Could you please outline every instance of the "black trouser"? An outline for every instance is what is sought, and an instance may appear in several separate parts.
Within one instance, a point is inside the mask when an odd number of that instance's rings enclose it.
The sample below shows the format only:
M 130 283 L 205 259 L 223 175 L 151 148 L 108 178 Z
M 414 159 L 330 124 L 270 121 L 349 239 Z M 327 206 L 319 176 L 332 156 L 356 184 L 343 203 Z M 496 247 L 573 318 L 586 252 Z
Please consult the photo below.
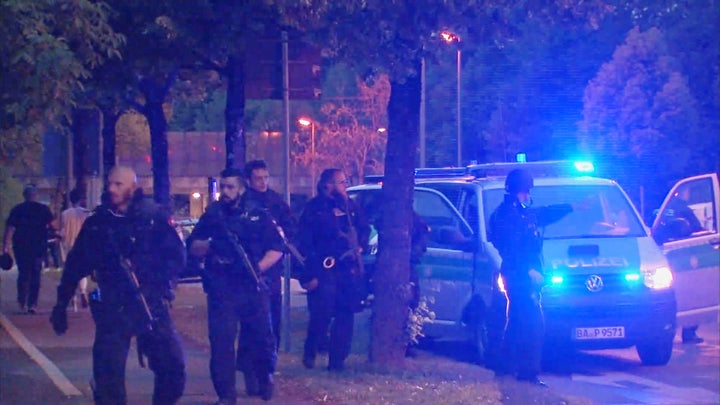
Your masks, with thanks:
M 508 373 L 517 373 L 518 378 L 529 379 L 537 377 L 541 370 L 541 361 L 544 333 L 544 323 L 541 305 L 541 298 L 539 293 L 520 287 L 518 292 L 508 289 L 507 295 L 508 299 L 507 320 L 501 350 L 501 371 Z
M 330 338 L 328 350 L 330 368 L 342 368 L 344 362 L 350 352 L 352 340 L 354 323 L 354 313 L 350 306 L 343 301 L 348 298 L 339 292 L 335 282 L 329 280 L 325 282 L 321 281 L 317 288 L 307 293 L 308 307 L 310 318 L 307 331 L 307 336 L 304 348 L 304 356 L 314 360 L 318 349 L 318 344 L 324 340 L 327 335 L 328 327 L 330 327 Z
M 106 307 L 103 302 L 91 301 L 92 314 L 96 324 L 96 329 L 93 353 L 94 400 L 98 404 L 127 404 L 127 396 L 125 386 L 125 371 L 127 358 L 132 336 L 135 335 L 134 328 L 123 314 L 114 309 Z M 149 368 L 154 372 L 153 405 L 174 404 L 183 394 L 186 378 L 184 357 L 179 337 L 167 310 L 159 311 L 155 310 L 154 315 L 157 319 L 153 331 L 140 333 L 137 337 L 138 349 L 147 356 Z
M 27 252 L 15 251 L 15 258 L 18 270 L 17 289 L 17 299 L 20 306 L 31 308 L 37 305 L 39 291 L 40 287 L 42 264 L 42 257 Z
M 271 325 L 268 294 L 265 290 L 259 291 L 249 283 L 237 286 L 208 290 L 208 317 L 209 337 L 211 349 L 210 370 L 214 387 L 220 399 L 234 400 L 238 397 L 235 385 L 235 373 L 236 367 L 245 373 L 253 374 L 260 378 L 266 378 L 274 372 L 277 357 L 275 340 Z M 248 348 L 242 358 L 237 358 L 236 349 L 236 340 L 238 340 L 238 326 L 242 329 L 238 347 Z

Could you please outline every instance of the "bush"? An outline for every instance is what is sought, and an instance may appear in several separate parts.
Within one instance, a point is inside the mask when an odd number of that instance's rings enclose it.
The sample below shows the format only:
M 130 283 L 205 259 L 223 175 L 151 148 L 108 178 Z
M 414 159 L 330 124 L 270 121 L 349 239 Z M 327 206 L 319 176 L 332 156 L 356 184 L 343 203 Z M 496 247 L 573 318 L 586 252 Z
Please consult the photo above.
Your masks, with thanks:
M 12 177 L 10 171 L 6 168 L 0 167 L 0 235 L 4 236 L 6 221 L 10 211 L 12 208 L 23 200 L 22 195 L 22 184 Z

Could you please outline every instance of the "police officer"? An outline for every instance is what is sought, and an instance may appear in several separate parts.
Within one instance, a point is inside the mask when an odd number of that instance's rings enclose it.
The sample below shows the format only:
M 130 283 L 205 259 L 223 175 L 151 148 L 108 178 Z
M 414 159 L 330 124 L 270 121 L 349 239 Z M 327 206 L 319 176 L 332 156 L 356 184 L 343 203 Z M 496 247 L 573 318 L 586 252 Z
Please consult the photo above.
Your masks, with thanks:
M 269 188 L 269 173 L 266 163 L 261 160 L 254 160 L 246 163 L 244 173 L 247 180 L 248 188 L 244 196 L 248 202 L 248 206 L 255 206 L 266 211 L 267 215 L 276 223 L 287 240 L 292 240 L 296 226 L 296 222 L 291 213 L 290 208 L 281 195 Z M 265 281 L 269 288 L 272 325 L 278 348 L 281 334 L 282 299 L 281 278 L 284 269 L 283 262 L 280 260 L 263 274 Z
M 327 333 L 331 320 L 328 370 L 341 371 L 350 350 L 355 312 L 361 311 L 364 298 L 364 278 L 360 253 L 367 249 L 370 227 L 359 206 L 349 199 L 346 191 L 348 180 L 341 169 L 326 169 L 321 174 L 317 187 L 318 196 L 308 202 L 300 219 L 298 237 L 300 250 L 306 258 L 306 265 L 301 271 L 299 282 L 307 290 L 308 308 L 310 317 L 304 349 L 303 363 L 306 368 L 313 368 L 319 343 Z
M 142 198 L 142 190 L 138 189 L 134 171 L 126 167 L 114 167 L 109 174 L 108 182 L 109 205 L 101 205 L 85 221 L 74 245 L 69 253 L 60 284 L 57 289 L 57 303 L 52 312 L 51 321 L 54 331 L 61 336 L 68 329 L 66 309 L 79 281 L 91 274 L 100 288 L 91 294 L 91 310 L 96 326 L 93 354 L 94 399 L 97 404 L 123 404 L 127 402 L 125 386 L 125 366 L 131 338 L 136 335 L 139 352 L 147 357 L 155 378 L 154 383 L 153 404 L 174 404 L 182 395 L 185 384 L 185 362 L 179 338 L 169 314 L 168 303 L 173 297 L 171 284 L 175 273 L 184 266 L 184 248 L 177 234 L 155 204 Z
M 542 239 L 540 228 L 558 220 L 574 210 L 570 204 L 563 204 L 539 208 L 531 208 L 530 190 L 533 186 L 533 178 L 526 170 L 516 169 L 508 174 L 505 185 L 506 193 L 503 201 L 490 216 L 490 240 L 497 249 L 502 259 L 501 272 L 505 286 L 507 302 L 507 318 L 500 348 L 501 354 L 493 360 L 498 362 L 492 365 L 498 375 L 515 374 L 519 380 L 526 381 L 537 385 L 546 386 L 539 378 L 544 331 L 544 323 L 541 305 L 541 289 L 544 283 L 542 264 Z M 497 345 L 498 341 L 489 343 Z
M 210 368 L 212 381 L 219 398 L 218 404 L 235 404 L 237 396 L 235 385 L 236 353 L 235 345 L 238 337 L 238 325 L 242 328 L 242 346 L 247 348 L 247 354 L 243 360 L 242 369 L 245 378 L 246 392 L 249 396 L 259 396 L 266 401 L 272 398 L 274 388 L 272 375 L 277 358 L 276 344 L 271 325 L 268 290 L 262 281 L 264 273 L 273 267 L 282 256 L 282 242 L 273 224 L 262 210 L 249 210 L 243 197 L 245 189 L 242 173 L 239 169 L 225 169 L 220 176 L 221 199 L 209 207 L 196 226 L 187 241 L 191 255 L 205 258 L 205 271 L 203 275 L 203 283 L 207 298 L 209 335 L 211 350 Z

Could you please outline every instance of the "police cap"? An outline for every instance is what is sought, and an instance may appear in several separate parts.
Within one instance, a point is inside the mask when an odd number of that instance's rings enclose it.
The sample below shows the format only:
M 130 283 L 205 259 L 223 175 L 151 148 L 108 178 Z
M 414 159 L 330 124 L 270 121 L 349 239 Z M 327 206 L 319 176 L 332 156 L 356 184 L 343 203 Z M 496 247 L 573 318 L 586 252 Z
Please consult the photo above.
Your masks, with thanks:
M 513 169 L 508 175 L 506 179 L 505 186 L 506 192 L 513 194 L 521 192 L 529 192 L 534 185 L 533 179 L 531 175 L 528 171 L 521 169 Z

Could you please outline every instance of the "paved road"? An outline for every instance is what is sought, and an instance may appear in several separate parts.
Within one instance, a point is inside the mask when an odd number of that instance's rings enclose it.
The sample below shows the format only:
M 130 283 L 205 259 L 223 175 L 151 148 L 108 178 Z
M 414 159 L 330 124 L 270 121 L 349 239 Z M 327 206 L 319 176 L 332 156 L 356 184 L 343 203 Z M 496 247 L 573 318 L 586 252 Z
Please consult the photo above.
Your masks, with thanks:
M 720 404 L 720 351 L 719 324 L 701 325 L 697 333 L 705 339 L 704 343 L 697 345 L 683 345 L 677 335 L 672 357 L 668 365 L 661 367 L 647 367 L 641 365 L 634 348 L 629 349 L 580 352 L 575 357 L 568 375 L 549 374 L 544 377 L 551 386 L 562 393 L 586 397 L 600 404 L 677 404 L 681 405 L 698 404 Z

